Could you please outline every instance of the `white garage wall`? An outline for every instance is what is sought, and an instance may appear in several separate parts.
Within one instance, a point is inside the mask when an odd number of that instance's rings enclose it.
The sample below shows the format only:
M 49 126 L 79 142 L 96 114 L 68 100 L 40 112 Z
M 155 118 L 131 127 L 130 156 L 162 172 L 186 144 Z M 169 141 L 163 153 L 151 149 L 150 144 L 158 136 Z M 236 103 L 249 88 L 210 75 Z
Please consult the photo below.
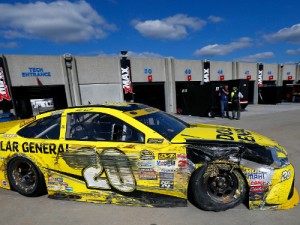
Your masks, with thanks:
M 119 84 L 93 84 L 89 85 L 80 85 L 81 98 L 83 106 L 84 105 L 89 104 L 89 101 L 92 104 L 102 104 L 106 102 L 122 102 L 122 95 L 121 97 L 122 92 L 121 85 Z

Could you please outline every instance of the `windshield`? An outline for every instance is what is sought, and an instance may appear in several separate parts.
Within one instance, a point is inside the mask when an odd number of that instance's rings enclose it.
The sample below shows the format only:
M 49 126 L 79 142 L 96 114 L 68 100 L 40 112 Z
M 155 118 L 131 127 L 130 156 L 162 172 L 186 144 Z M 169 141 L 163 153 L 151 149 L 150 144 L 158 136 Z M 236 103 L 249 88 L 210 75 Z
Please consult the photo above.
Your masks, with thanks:
M 175 117 L 160 111 L 157 112 L 141 116 L 135 117 L 136 119 L 149 127 L 164 137 L 169 140 L 171 140 L 179 133 L 187 127 L 189 126 L 188 124 L 181 120 Z

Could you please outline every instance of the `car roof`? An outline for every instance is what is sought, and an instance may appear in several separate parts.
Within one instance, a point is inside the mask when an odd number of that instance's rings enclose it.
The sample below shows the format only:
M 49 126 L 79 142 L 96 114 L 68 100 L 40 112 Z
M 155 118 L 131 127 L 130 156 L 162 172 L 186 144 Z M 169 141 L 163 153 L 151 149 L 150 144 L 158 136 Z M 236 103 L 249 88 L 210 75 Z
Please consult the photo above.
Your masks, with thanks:
M 95 108 L 104 108 L 115 109 L 124 112 L 132 111 L 137 110 L 148 108 L 152 107 L 150 106 L 138 103 L 117 103 L 112 102 L 112 103 L 97 104 L 91 105 L 93 104 L 77 106 L 65 108 L 68 109 L 74 109 Z M 55 109 L 57 110 L 52 110 L 46 112 L 53 112 L 62 110 L 66 110 L 64 109 Z
M 114 103 L 116 102 L 108 103 L 109 102 L 102 104 L 97 104 L 91 105 L 93 104 L 77 106 L 60 109 L 50 110 L 37 115 L 35 116 L 38 117 L 48 115 L 49 112 L 51 114 L 49 115 L 60 114 L 65 110 L 72 109 L 97 108 L 102 108 L 113 109 L 118 110 L 122 112 L 127 112 L 139 110 L 149 108 L 153 108 L 150 106 L 138 103 L 125 103 L 127 102 L 121 103 Z
M 143 109 L 151 107 L 143 104 L 135 103 L 105 103 L 105 104 L 87 105 L 78 106 L 74 107 L 69 107 L 72 108 L 89 108 L 93 107 L 98 108 L 109 108 L 118 110 L 124 112 L 136 110 Z

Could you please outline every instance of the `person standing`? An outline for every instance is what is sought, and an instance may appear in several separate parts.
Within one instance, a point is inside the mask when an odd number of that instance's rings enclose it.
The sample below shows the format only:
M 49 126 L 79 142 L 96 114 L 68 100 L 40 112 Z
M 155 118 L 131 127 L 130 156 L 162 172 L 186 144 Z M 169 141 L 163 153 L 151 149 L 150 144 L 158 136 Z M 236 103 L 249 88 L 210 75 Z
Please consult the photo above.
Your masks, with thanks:
M 243 96 L 241 92 L 239 92 L 237 87 L 233 87 L 233 91 L 231 93 L 232 110 L 232 119 L 234 119 L 239 120 L 240 118 L 240 99 L 244 97 Z M 237 116 L 235 119 L 235 114 L 237 114 Z
M 221 112 L 221 117 L 224 118 L 224 111 L 226 111 L 226 117 L 229 118 L 228 103 L 229 97 L 229 93 L 228 86 L 227 84 L 223 87 L 221 87 L 220 96 Z

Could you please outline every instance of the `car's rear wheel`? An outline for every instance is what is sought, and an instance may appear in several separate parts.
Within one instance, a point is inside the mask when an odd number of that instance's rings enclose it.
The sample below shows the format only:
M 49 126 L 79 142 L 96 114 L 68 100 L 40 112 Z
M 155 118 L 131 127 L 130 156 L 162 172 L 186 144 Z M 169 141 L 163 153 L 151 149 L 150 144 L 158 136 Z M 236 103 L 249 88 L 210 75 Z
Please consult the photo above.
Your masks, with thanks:
M 47 193 L 46 188 L 44 177 L 40 170 L 28 159 L 21 157 L 16 157 L 11 160 L 8 165 L 7 169 L 9 182 L 11 186 L 12 189 L 16 191 L 25 196 L 32 197 L 40 196 Z
M 207 166 L 203 166 L 195 171 L 191 177 L 189 190 L 191 201 L 199 208 L 204 210 L 213 211 L 223 211 L 234 207 L 238 205 L 243 202 L 246 196 L 247 191 L 247 187 L 246 182 L 240 172 L 235 169 L 231 171 L 231 170 L 224 169 L 210 170 Z

